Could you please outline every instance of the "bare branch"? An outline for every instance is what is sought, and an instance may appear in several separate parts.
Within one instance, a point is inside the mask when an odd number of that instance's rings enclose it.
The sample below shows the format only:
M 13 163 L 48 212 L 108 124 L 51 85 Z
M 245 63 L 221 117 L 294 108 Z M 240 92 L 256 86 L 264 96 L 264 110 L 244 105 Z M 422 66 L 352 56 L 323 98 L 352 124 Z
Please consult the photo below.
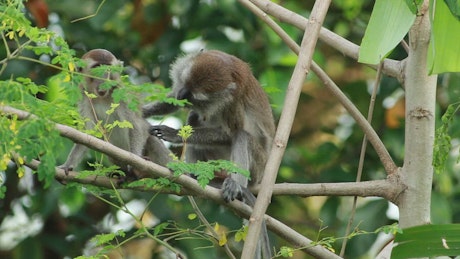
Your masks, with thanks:
M 361 182 L 357 183 L 355 182 L 343 183 L 345 182 L 337 183 L 321 183 L 307 184 L 283 183 L 275 184 L 273 190 L 273 195 L 293 195 L 302 197 L 321 196 L 348 196 L 371 197 L 381 197 L 387 199 L 388 201 L 395 202 L 398 197 L 406 188 L 401 182 L 397 173 L 389 176 L 386 180 L 378 180 Z M 258 187 L 255 192 L 259 191 L 260 187 Z
M 394 203 L 398 197 L 407 188 L 400 182 L 398 174 L 392 174 L 385 180 L 376 180 L 357 183 L 353 182 L 347 183 L 317 183 L 309 184 L 283 183 L 275 184 L 273 188 L 273 196 L 284 195 L 297 196 L 301 197 L 324 196 L 348 196 L 371 197 L 382 197 Z M 127 189 L 135 191 L 152 192 L 156 192 L 164 194 L 174 194 L 180 196 L 195 195 L 184 187 L 178 192 L 165 188 L 126 187 L 120 186 L 113 178 L 102 176 L 96 176 L 78 177 L 79 172 L 71 171 L 66 174 L 64 170 L 56 167 L 56 173 L 55 178 L 60 182 L 64 184 L 69 182 L 73 182 L 111 189 L 115 186 L 118 189 Z M 32 159 L 30 162 L 26 162 L 27 166 L 34 170 L 37 170 L 40 162 Z M 255 193 L 259 193 L 261 186 L 250 189 Z M 206 196 L 201 196 L 205 198 Z
M 323 1 L 316 1 L 313 8 L 309 22 L 306 27 L 302 41 L 299 57 L 297 62 L 286 92 L 285 102 L 274 139 L 271 151 L 265 169 L 261 184 L 265 188 L 262 188 L 257 198 L 248 226 L 248 231 L 242 254 L 242 259 L 247 259 L 254 258 L 255 251 L 261 230 L 262 221 L 262 217 L 265 213 L 272 195 L 272 188 L 275 183 L 278 171 L 289 137 L 297 108 L 302 85 L 310 69 L 314 52 L 320 29 L 325 17 L 330 4 L 331 0 L 325 0 Z
M 281 6 L 273 2 L 265 0 L 248 0 L 250 1 L 266 13 L 275 17 L 281 21 L 292 25 L 303 31 L 304 31 L 309 21 L 304 17 Z M 325 28 L 321 28 L 319 38 L 321 41 L 339 51 L 343 54 L 355 60 L 358 60 L 359 50 L 359 46 Z M 383 59 L 383 73 L 389 76 L 397 78 L 400 82 L 404 82 L 404 75 L 403 70 L 405 62 L 389 59 Z M 376 70 L 377 65 L 370 65 Z

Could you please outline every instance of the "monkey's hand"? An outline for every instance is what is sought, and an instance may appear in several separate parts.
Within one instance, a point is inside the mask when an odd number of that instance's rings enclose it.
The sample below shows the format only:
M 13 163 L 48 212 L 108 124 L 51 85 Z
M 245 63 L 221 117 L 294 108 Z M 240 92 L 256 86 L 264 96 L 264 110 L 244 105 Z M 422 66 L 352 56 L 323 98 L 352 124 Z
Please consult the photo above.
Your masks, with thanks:
M 243 191 L 242 186 L 230 177 L 227 177 L 224 181 L 222 185 L 222 193 L 223 199 L 227 202 L 228 202 L 232 201 L 236 199 L 243 201 Z
M 169 127 L 164 125 L 156 125 L 150 127 L 149 132 L 150 134 L 155 136 L 159 138 L 160 139 L 173 143 L 182 143 L 182 139 L 178 134 L 178 130 Z

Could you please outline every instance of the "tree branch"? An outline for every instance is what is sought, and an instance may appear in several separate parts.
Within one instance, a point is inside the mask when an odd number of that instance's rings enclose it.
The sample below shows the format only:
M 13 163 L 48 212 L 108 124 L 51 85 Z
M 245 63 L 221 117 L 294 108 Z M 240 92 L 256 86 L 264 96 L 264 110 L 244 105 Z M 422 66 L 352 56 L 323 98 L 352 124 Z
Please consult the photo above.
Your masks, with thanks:
M 257 198 L 254 206 L 254 210 L 250 218 L 248 226 L 248 231 L 242 253 L 242 259 L 250 259 L 254 257 L 261 230 L 262 220 L 272 196 L 272 189 L 277 177 L 278 170 L 288 141 L 297 108 L 302 86 L 305 79 L 309 71 L 320 29 L 325 17 L 330 4 L 331 0 L 325 0 L 321 1 L 315 1 L 310 20 L 305 29 L 299 54 L 299 58 L 297 62 L 286 92 L 285 102 L 281 115 L 273 142 L 272 148 L 267 162 L 261 184 L 262 188 Z
M 176 177 L 166 168 L 153 163 L 127 151 L 121 149 L 109 143 L 89 135 L 67 126 L 55 123 L 55 127 L 62 136 L 70 139 L 76 143 L 81 144 L 131 165 L 138 170 L 149 173 L 153 177 L 162 177 L 171 179 L 185 188 L 183 195 L 187 194 L 200 197 L 204 197 L 217 203 L 230 208 L 238 215 L 245 218 L 249 218 L 253 210 L 244 203 L 237 200 L 227 203 L 222 199 L 221 190 L 210 186 L 203 188 L 191 177 L 184 175 Z M 340 258 L 327 249 L 319 245 L 313 245 L 312 241 L 281 222 L 265 214 L 264 218 L 267 223 L 267 227 L 282 238 L 297 247 L 301 248 L 307 253 L 318 258 Z M 71 172 L 66 176 L 64 170 L 57 168 L 56 178 L 65 181 L 74 181 L 89 184 L 101 184 L 101 187 L 108 187 L 112 189 L 111 179 L 104 177 L 98 177 L 76 178 L 76 172 Z M 38 117 L 30 113 L 12 107 L 0 105 L 0 112 L 7 114 L 15 114 L 20 120 L 33 119 Z M 37 168 L 40 162 L 32 160 L 29 164 L 32 168 Z M 145 189 L 139 188 L 140 191 L 148 191 Z
M 371 197 L 380 197 L 386 199 L 391 202 L 395 203 L 400 195 L 406 188 L 399 178 L 399 174 L 393 174 L 388 176 L 386 180 L 377 180 L 361 182 L 323 183 L 304 184 L 294 183 L 279 183 L 274 185 L 273 190 L 273 196 L 279 196 L 284 195 L 304 197 L 321 196 L 348 196 Z M 183 187 L 178 193 L 168 188 L 147 188 L 139 186 L 135 187 L 129 187 L 121 186 L 112 178 L 104 176 L 94 176 L 78 177 L 79 172 L 71 171 L 66 174 L 64 170 L 56 167 L 56 172 L 55 179 L 64 184 L 69 182 L 73 182 L 111 189 L 115 186 L 118 189 L 127 189 L 135 191 L 152 192 L 156 192 L 164 194 L 172 194 L 180 196 L 195 195 Z M 29 162 L 24 163 L 33 170 L 37 170 L 41 162 L 33 159 Z M 257 194 L 260 192 L 261 186 L 256 186 L 250 190 Z M 207 196 L 200 196 L 205 198 Z
M 250 1 L 266 13 L 275 17 L 281 21 L 292 25 L 303 31 L 304 31 L 309 22 L 306 18 L 279 5 L 273 2 L 265 0 L 248 0 Z M 319 36 L 319 39 L 326 44 L 339 51 L 343 54 L 355 60 L 358 60 L 359 52 L 359 46 L 325 28 L 321 28 Z M 403 71 L 405 62 L 389 59 L 383 59 L 383 73 L 389 76 L 397 78 L 402 84 L 404 81 L 404 75 Z M 376 69 L 378 65 L 369 65 L 375 69 Z
M 324 84 L 327 89 L 333 94 L 356 121 L 366 135 L 369 141 L 374 148 L 380 159 L 388 175 L 397 171 L 397 167 L 380 138 L 370 124 L 356 107 L 340 89 L 330 77 L 313 61 L 312 63 L 311 69 Z M 243 4 L 271 27 L 275 33 L 277 33 L 280 37 L 294 53 L 299 54 L 300 48 L 296 42 L 292 40 L 286 32 L 268 16 L 247 0 L 238 0 Z

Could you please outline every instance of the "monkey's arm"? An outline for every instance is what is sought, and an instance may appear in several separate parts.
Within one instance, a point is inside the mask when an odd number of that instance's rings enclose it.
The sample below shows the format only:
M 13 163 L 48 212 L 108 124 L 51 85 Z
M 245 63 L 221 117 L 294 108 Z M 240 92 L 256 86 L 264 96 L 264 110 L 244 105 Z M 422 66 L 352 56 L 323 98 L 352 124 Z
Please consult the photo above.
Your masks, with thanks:
M 197 128 L 193 128 L 193 132 L 191 136 L 187 139 L 187 143 L 193 144 L 204 145 L 231 145 L 231 137 L 219 128 L 199 127 Z M 150 134 L 169 142 L 178 144 L 183 142 L 182 138 L 178 134 L 179 130 L 163 125 L 156 125 L 150 127 Z
M 153 103 L 147 104 L 142 107 L 142 117 L 145 118 L 156 115 L 164 115 L 172 113 L 178 110 L 179 106 L 177 106 L 172 104 L 161 102 L 157 102 Z
M 60 168 L 64 169 L 66 173 L 69 171 L 73 170 L 81 161 L 84 155 L 88 148 L 86 146 L 79 144 L 75 144 L 72 149 L 68 156 L 66 161 L 63 165 L 59 166 Z

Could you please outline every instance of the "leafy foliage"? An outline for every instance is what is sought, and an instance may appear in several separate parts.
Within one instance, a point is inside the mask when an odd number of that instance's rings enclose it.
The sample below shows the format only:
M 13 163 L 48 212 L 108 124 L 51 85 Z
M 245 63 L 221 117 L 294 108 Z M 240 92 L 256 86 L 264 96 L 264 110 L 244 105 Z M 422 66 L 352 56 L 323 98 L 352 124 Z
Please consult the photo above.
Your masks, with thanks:
M 437 174 L 444 172 L 448 157 L 449 157 L 450 151 L 452 147 L 452 141 L 451 137 L 449 133 L 449 128 L 453 119 L 455 114 L 460 107 L 460 103 L 456 103 L 458 104 L 453 104 L 449 105 L 441 120 L 442 122 L 441 126 L 437 129 L 435 135 L 435 142 L 433 156 L 433 165 Z
M 250 175 L 248 171 L 243 169 L 238 168 L 233 162 L 225 160 L 212 160 L 210 161 L 199 161 L 195 163 L 185 163 L 176 161 L 168 163 L 168 167 L 173 171 L 175 176 L 179 176 L 183 174 L 190 174 L 196 176 L 197 180 L 201 187 L 205 188 L 204 187 L 209 184 L 210 180 L 214 179 L 216 172 L 239 173 L 249 178 Z
M 9 114 L 0 114 L 0 196 L 2 200 L 0 218 L 16 215 L 14 204 L 24 209 L 24 218 L 40 218 L 44 227 L 34 234 L 19 238 L 16 244 L 5 252 L 7 257 L 27 252 L 27 257 L 78 257 L 90 239 L 105 248 L 86 258 L 99 258 L 107 255 L 109 249 L 122 248 L 143 238 L 149 238 L 167 249 L 141 248 L 177 252 L 177 246 L 192 258 L 222 258 L 222 251 L 209 247 L 232 244 L 227 228 L 236 229 L 235 241 L 244 241 L 247 229 L 241 227 L 241 220 L 216 205 L 205 201 L 199 205 L 203 213 L 222 234 L 217 240 L 200 219 L 187 215 L 198 215 L 184 199 L 169 195 L 152 195 L 151 191 L 167 188 L 177 192 L 182 188 L 171 179 L 141 179 L 122 186 L 146 192 L 110 189 L 68 182 L 65 187 L 54 181 L 54 166 L 62 163 L 72 144 L 58 135 L 51 122 L 58 122 L 83 130 L 86 120 L 77 113 L 76 104 L 82 98 L 79 86 L 83 79 L 78 69 L 85 65 L 78 57 L 89 49 L 107 48 L 125 63 L 123 67 L 99 67 L 94 70 L 94 77 L 101 76 L 106 69 L 125 74 L 120 79 L 122 86 L 113 92 L 114 102 L 127 101 L 130 109 L 138 110 L 141 103 L 160 100 L 183 107 L 188 103 L 168 97 L 170 81 L 168 75 L 169 65 L 180 53 L 204 48 L 219 49 L 233 54 L 250 63 L 254 73 L 269 94 L 276 115 L 283 106 L 284 92 L 297 58 L 274 32 L 236 1 L 133 1 L 117 0 L 97 2 L 89 0 L 77 1 L 48 0 L 35 1 L 5 0 L 0 5 L 0 105 L 12 106 L 35 114 L 38 118 L 23 121 Z M 354 181 L 362 134 L 329 94 L 320 85 L 316 77 L 310 74 L 302 90 L 299 110 L 277 181 L 304 183 Z M 359 204 L 357 216 L 361 226 L 348 236 L 342 237 L 343 227 L 348 220 L 348 200 L 339 198 L 305 198 L 274 196 L 268 214 L 287 222 L 300 222 L 298 231 L 307 236 L 316 236 L 316 243 L 337 251 L 343 238 L 351 238 L 345 258 L 372 257 L 367 249 L 375 239 L 376 232 L 399 233 L 399 229 L 390 225 L 395 220 L 386 214 L 388 207 L 385 201 L 374 202 L 364 198 Z M 448 109 L 437 132 L 434 163 L 437 172 L 445 171 L 435 176 L 432 207 L 434 221 L 455 222 L 460 221 L 459 190 L 460 178 L 450 149 L 457 147 L 460 125 L 456 117 L 457 103 L 450 107 L 439 97 L 439 109 Z M 362 111 L 367 110 L 367 83 L 375 77 L 367 67 L 352 63 L 340 53 L 336 53 L 321 42 L 315 53 L 315 61 L 327 71 Z M 401 124 L 391 125 L 386 121 L 395 112 L 404 114 L 404 107 L 387 107 L 387 103 L 404 101 L 395 97 L 401 90 L 397 80 L 384 78 L 376 103 L 374 126 L 397 163 L 402 165 L 404 129 Z M 361 42 L 373 7 L 373 1 L 335 1 L 323 26 L 355 43 Z M 211 161 L 207 163 L 186 164 L 178 162 L 170 163 L 175 175 L 192 174 L 205 187 L 217 171 L 246 173 L 226 161 Z M 82 164 L 80 177 L 103 176 L 116 172 L 121 175 L 118 168 L 107 166 L 102 155 L 91 153 Z M 439 96 L 447 96 L 448 102 L 458 102 L 458 76 L 453 74 L 440 78 L 444 87 L 438 87 Z M 381 179 L 385 176 L 376 155 L 370 149 L 365 162 L 366 173 L 363 180 Z M 48 29 L 36 27 L 39 16 L 30 2 L 48 3 L 50 22 Z M 128 122 L 117 121 L 111 124 L 100 122 L 87 132 L 101 138 L 116 127 L 130 127 Z M 278 256 L 301 257 L 300 252 L 271 235 Z M 118 219 L 120 213 L 128 214 L 134 223 L 125 229 L 117 221 L 110 223 L 118 229 L 102 227 L 107 218 Z M 311 2 L 289 1 L 282 5 L 307 17 Z M 133 200 L 149 200 L 138 215 L 126 205 Z M 401 61 L 408 54 L 398 44 L 388 56 Z M 39 159 L 41 163 L 39 170 L 30 174 L 24 165 L 31 159 Z M 290 26 L 280 24 L 295 41 L 301 38 L 302 31 Z M 412 14 L 419 14 L 421 0 L 406 0 Z M 439 25 L 446 34 L 440 36 L 457 43 L 452 35 L 450 26 Z M 434 62 L 441 69 L 453 66 L 446 62 Z M 445 1 L 452 13 L 454 1 Z M 111 87 L 116 83 L 107 80 L 103 87 Z M 154 218 L 153 224 L 146 224 L 148 217 Z M 326 223 L 317 225 L 319 217 Z M 187 135 L 192 132 L 184 132 L 185 146 Z M 117 110 L 116 103 L 110 112 Z

